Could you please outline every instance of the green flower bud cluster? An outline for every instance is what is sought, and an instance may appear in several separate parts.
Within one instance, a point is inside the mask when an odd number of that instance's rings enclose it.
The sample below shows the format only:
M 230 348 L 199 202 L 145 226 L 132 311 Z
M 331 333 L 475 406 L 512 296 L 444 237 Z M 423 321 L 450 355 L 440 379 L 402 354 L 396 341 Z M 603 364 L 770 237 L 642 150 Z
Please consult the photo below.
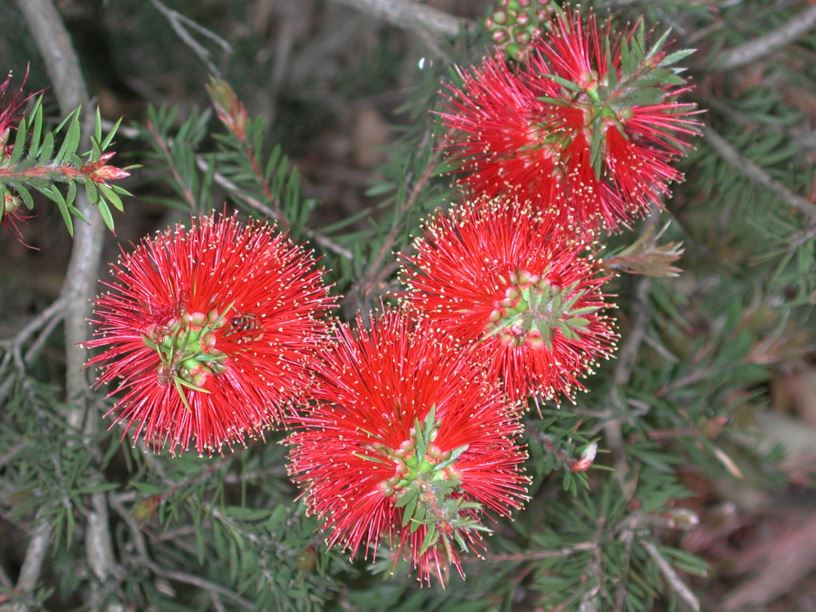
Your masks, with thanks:
M 157 370 L 159 384 L 174 384 L 188 408 L 187 398 L 180 387 L 186 387 L 192 390 L 207 393 L 205 385 L 210 376 L 222 373 L 225 369 L 224 362 L 226 355 L 216 347 L 217 341 L 215 331 L 224 325 L 225 316 L 214 309 L 206 314 L 200 312 L 184 313 L 162 325 L 150 325 L 141 336 L 145 345 L 155 350 L 160 358 L 160 364 Z
M 554 329 L 559 329 L 566 338 L 576 338 L 576 330 L 588 326 L 590 321 L 583 316 L 597 310 L 597 307 L 574 308 L 582 293 L 573 286 L 564 288 L 555 287 L 539 275 L 524 271 L 510 274 L 509 284 L 502 299 L 497 302 L 490 316 L 491 326 L 490 335 L 498 335 L 504 344 L 517 347 L 528 345 L 532 348 L 551 347 Z
M 521 62 L 525 61 L 531 52 L 532 47 L 530 43 L 542 35 L 555 9 L 553 0 L 499 0 L 495 10 L 486 20 L 486 27 L 491 33 L 492 40 L 512 59 Z

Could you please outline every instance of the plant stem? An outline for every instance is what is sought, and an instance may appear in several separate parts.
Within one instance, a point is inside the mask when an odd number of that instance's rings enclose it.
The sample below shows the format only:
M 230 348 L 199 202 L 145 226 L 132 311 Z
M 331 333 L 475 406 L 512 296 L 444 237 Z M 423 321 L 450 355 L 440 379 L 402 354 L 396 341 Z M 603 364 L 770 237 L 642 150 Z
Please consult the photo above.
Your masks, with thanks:
M 104 237 L 104 226 L 102 220 L 84 194 L 77 196 L 77 207 L 90 222 L 77 224 L 72 251 L 61 296 L 65 301 L 66 390 L 68 403 L 72 406 L 67 418 L 70 426 L 79 428 L 89 407 L 88 396 L 89 383 L 84 366 L 87 351 L 81 345 L 87 338 L 87 320 L 98 274 Z M 18 5 L 42 56 L 63 115 L 67 115 L 77 106 L 88 103 L 89 97 L 76 53 L 60 16 L 51 0 L 18 0 Z M 89 566 L 99 581 L 105 580 L 111 573 L 114 563 L 112 543 L 108 523 L 107 499 L 104 493 L 91 494 L 91 505 L 86 533 L 86 553 Z M 51 528 L 41 516 L 27 551 L 23 568 L 29 571 L 20 575 L 18 587 L 26 593 L 36 586 L 47 551 Z M 98 420 L 91 415 L 84 432 L 88 439 L 92 439 Z M 86 111 L 83 128 L 86 136 L 94 116 Z M 91 607 L 97 609 L 103 606 L 101 601 L 91 601 Z M 94 587 L 91 592 L 97 596 L 99 589 Z

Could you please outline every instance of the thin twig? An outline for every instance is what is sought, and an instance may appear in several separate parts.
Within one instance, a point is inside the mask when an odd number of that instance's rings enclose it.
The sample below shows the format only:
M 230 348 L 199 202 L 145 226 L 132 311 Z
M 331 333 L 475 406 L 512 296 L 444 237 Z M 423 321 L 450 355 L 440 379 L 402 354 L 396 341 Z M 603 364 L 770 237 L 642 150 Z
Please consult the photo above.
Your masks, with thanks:
M 737 171 L 750 180 L 769 189 L 788 205 L 807 215 L 812 221 L 816 221 L 816 205 L 805 198 L 791 191 L 786 187 L 776 181 L 762 168 L 747 158 L 738 151 L 725 139 L 718 133 L 710 127 L 704 127 L 704 138 L 720 156 Z
M 687 603 L 695 612 L 700 612 L 700 604 L 697 598 L 655 546 L 652 542 L 642 541 L 641 543 L 644 548 L 657 564 L 661 573 L 681 599 Z
M 0 363 L 0 376 L 2 376 L 9 364 L 13 361 L 23 365 L 23 369 L 34 360 L 41 350 L 44 343 L 51 334 L 56 326 L 62 321 L 64 314 L 65 302 L 63 298 L 59 298 L 30 321 L 12 338 L 0 341 L 0 346 L 5 352 L 4 358 Z M 0 386 L 0 404 L 6 399 L 13 387 L 14 377 L 8 376 Z M 23 357 L 22 350 L 25 344 L 39 330 L 38 336 Z
M 594 542 L 583 542 L 574 545 L 555 549 L 550 549 L 527 551 L 519 553 L 497 554 L 487 556 L 485 560 L 488 562 L 516 562 L 533 561 L 568 556 L 580 552 L 594 551 L 598 545 Z
M 39 580 L 43 561 L 49 549 L 51 533 L 51 526 L 43 510 L 37 513 L 35 530 L 28 544 L 24 560 L 17 579 L 16 592 L 24 594 L 33 592 Z
M 594 581 L 593 587 L 581 594 L 580 604 L 578 608 L 580 612 L 597 612 L 600 608 L 600 595 L 603 589 L 604 582 L 602 541 L 606 524 L 606 516 L 599 516 L 596 525 L 595 533 L 593 539 L 595 545 L 592 556 L 587 565 L 586 569 L 582 575 L 581 582 L 584 583 L 590 575 Z
M 198 57 L 204 63 L 211 74 L 220 77 L 221 71 L 212 60 L 210 52 L 193 37 L 188 28 L 195 30 L 217 44 L 228 54 L 232 53 L 232 47 L 221 37 L 182 14 L 168 7 L 160 0 L 150 0 L 154 7 L 165 16 L 175 33 Z
M 787 23 L 772 31 L 723 52 L 716 57 L 712 63 L 711 67 L 717 70 L 725 71 L 732 70 L 751 64 L 760 59 L 789 44 L 804 35 L 816 26 L 816 6 L 812 6 L 795 15 Z
M 461 28 L 466 28 L 472 25 L 468 20 L 453 16 L 428 6 L 408 0 L 334 0 L 337 2 L 385 20 L 395 26 L 421 33 L 429 33 L 439 36 L 455 36 Z
M 1 564 L 0 567 L 0 586 L 4 589 L 13 589 L 13 584 L 10 578 Z

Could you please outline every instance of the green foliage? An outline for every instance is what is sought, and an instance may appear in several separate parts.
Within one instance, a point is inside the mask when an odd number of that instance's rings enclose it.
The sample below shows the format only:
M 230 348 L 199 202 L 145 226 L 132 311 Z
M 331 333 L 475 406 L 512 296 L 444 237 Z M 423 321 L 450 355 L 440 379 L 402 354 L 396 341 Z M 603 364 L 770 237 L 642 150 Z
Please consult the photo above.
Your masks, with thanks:
M 114 224 L 110 206 L 123 213 L 122 196 L 132 195 L 119 185 L 109 185 L 104 177 L 97 178 L 94 173 L 105 167 L 106 153 L 111 146 L 120 122 L 115 123 L 107 134 L 103 133 L 102 121 L 97 109 L 93 134 L 90 139 L 91 149 L 83 153 L 79 152 L 81 141 L 81 108 L 74 109 L 54 130 L 49 130 L 44 124 L 42 97 L 38 97 L 33 105 L 17 125 L 14 141 L 10 152 L 4 151 L 0 157 L 0 199 L 19 198 L 28 210 L 35 208 L 31 190 L 38 192 L 57 205 L 69 234 L 73 236 L 73 219 L 88 221 L 75 205 L 79 185 L 83 188 L 88 201 L 96 207 L 108 228 L 113 232 Z M 0 206 L 0 221 L 5 207 Z

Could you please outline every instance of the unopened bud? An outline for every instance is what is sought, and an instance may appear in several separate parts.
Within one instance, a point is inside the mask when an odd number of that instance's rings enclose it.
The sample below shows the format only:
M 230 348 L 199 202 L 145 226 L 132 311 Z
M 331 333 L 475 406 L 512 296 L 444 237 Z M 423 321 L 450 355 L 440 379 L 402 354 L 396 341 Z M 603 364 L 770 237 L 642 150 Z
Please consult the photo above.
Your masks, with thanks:
M 700 522 L 699 516 L 694 512 L 687 508 L 676 508 L 666 513 L 673 527 L 686 530 L 697 526 Z
M 573 462 L 570 467 L 570 471 L 578 473 L 579 472 L 584 472 L 590 469 L 594 462 L 598 448 L 598 444 L 593 442 L 585 448 L 581 455 L 581 458 Z

